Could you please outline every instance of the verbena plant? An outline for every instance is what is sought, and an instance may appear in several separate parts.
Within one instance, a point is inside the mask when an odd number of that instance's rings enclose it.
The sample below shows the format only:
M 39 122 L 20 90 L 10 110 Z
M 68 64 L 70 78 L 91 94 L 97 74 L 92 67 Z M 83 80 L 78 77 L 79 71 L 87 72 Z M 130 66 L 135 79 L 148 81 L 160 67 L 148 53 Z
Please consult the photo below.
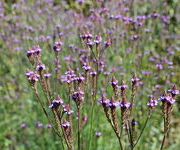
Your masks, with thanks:
M 55 42 L 53 47 L 55 56 L 54 66 L 55 70 L 54 74 L 49 73 L 47 68 L 43 63 L 41 59 L 41 50 L 39 46 L 35 46 L 27 51 L 27 56 L 34 69 L 33 71 L 27 70 L 25 73 L 30 84 L 50 124 L 52 124 L 54 132 L 59 136 L 64 147 L 64 143 L 69 150 L 78 149 L 78 150 L 83 149 L 83 143 L 81 134 L 87 122 L 82 118 L 83 114 L 83 109 L 89 109 L 91 112 L 89 117 L 90 119 L 89 137 L 87 142 L 88 148 L 91 149 L 92 133 L 94 126 L 93 122 L 95 118 L 94 114 L 94 110 L 97 104 L 98 96 L 103 95 L 99 101 L 99 102 L 103 107 L 105 115 L 113 130 L 119 142 L 120 149 L 124 150 L 124 146 L 134 149 L 138 143 L 145 129 L 148 122 L 151 118 L 153 112 L 154 112 L 156 105 L 158 105 L 158 101 L 162 101 L 162 108 L 164 123 L 164 137 L 160 149 L 162 150 L 169 131 L 171 122 L 170 120 L 175 99 L 175 97 L 179 92 L 175 85 L 169 90 L 164 92 L 164 93 L 159 99 L 151 95 L 147 104 L 147 117 L 142 128 L 138 133 L 136 129 L 136 123 L 142 121 L 134 117 L 138 110 L 136 107 L 135 98 L 136 94 L 141 83 L 140 79 L 134 74 L 131 80 L 131 95 L 127 97 L 126 90 L 128 87 L 123 80 L 119 86 L 118 81 L 113 75 L 111 81 L 108 82 L 112 85 L 112 91 L 111 98 L 106 98 L 105 93 L 104 92 L 98 93 L 98 89 L 101 85 L 98 80 L 102 80 L 106 81 L 106 77 L 111 75 L 102 76 L 103 70 L 102 61 L 104 58 L 104 52 L 111 44 L 111 40 L 108 40 L 103 43 L 100 34 L 94 36 L 88 32 L 80 35 L 81 42 L 87 49 L 83 51 L 79 51 L 79 61 L 75 61 L 77 67 L 73 68 L 67 65 L 67 70 L 63 76 L 59 69 L 60 61 L 59 56 L 61 53 L 63 43 L 60 41 Z M 62 94 L 59 87 L 67 87 L 66 97 L 63 98 L 63 92 Z M 38 94 L 40 89 L 43 91 L 46 101 Z M 54 84 L 49 81 L 52 77 Z M 54 88 L 50 88 L 54 85 Z M 120 115 L 116 114 L 120 112 Z

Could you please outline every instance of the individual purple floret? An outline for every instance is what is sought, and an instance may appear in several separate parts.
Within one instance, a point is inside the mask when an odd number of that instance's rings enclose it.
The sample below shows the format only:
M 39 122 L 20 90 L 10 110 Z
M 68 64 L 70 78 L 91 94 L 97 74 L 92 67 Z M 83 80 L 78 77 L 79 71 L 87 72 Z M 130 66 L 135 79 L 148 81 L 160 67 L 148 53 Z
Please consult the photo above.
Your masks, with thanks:
M 112 102 L 112 100 L 109 104 L 110 107 L 115 108 L 119 106 L 120 106 L 120 102 Z
M 28 50 L 26 54 L 28 58 L 29 57 L 32 56 L 34 54 L 34 50 L 30 49 L 31 50 Z
M 80 83 L 85 80 L 84 76 L 80 74 L 78 74 L 80 75 L 76 77 L 75 80 L 79 83 Z
M 76 91 L 72 94 L 72 99 L 75 101 L 83 101 L 84 99 L 84 95 L 83 97 L 84 93 L 84 92 L 80 90 Z
M 104 107 L 108 107 L 111 106 L 111 103 L 109 99 L 108 99 L 104 96 L 102 96 L 100 100 L 98 102 L 104 106 Z
M 60 80 L 63 82 L 71 83 L 72 82 L 76 80 L 76 75 L 75 75 L 73 70 L 69 69 L 69 70 L 65 72 L 65 75 L 60 76 Z
M 157 100 L 163 101 L 161 102 L 166 102 L 172 105 L 173 104 L 176 102 L 172 97 L 173 96 L 171 96 L 166 93 L 164 93 L 163 96 L 162 96 Z
M 47 73 L 45 74 L 44 75 L 44 76 L 46 79 L 50 77 L 51 77 L 51 73 Z
M 156 64 L 156 68 L 159 70 L 162 70 L 163 69 L 163 65 L 161 64 Z
M 112 43 L 112 41 L 110 40 L 108 40 L 104 42 L 105 46 L 105 48 L 108 48 Z
M 137 125 L 138 123 L 134 118 L 131 122 L 131 125 Z
M 64 103 L 63 100 L 58 97 L 56 99 L 52 100 L 52 102 L 49 106 L 49 108 L 56 108 Z
M 62 121 L 64 122 L 60 125 L 65 128 L 70 127 L 70 123 L 67 121 Z
M 139 37 L 139 35 L 132 35 L 130 39 L 133 40 L 137 40 Z
M 96 40 L 94 40 L 94 43 L 96 43 L 96 45 L 100 44 L 100 43 L 102 40 L 102 38 L 100 34 L 96 35 Z
M 96 130 L 95 135 L 97 137 L 99 137 L 103 134 L 101 132 L 97 131 Z
M 87 64 L 89 63 L 84 63 L 82 68 L 86 71 L 89 71 L 91 68 L 92 67 Z
M 73 113 L 75 112 L 72 110 L 71 111 L 68 105 L 63 105 L 63 109 L 64 113 L 68 114 L 69 115 Z
M 40 76 L 38 73 L 30 71 L 27 71 L 25 74 L 30 82 L 33 83 L 37 82 Z
M 131 79 L 133 85 L 135 85 L 141 80 L 135 75 L 133 75 L 133 77 Z
M 95 42 L 89 39 L 88 40 L 86 44 L 91 48 L 92 48 L 95 43 L 93 43 Z
M 155 107 L 158 103 L 157 99 L 151 98 L 147 104 L 150 108 L 151 108 Z
M 42 127 L 43 125 L 43 123 L 42 123 L 38 121 L 37 123 L 36 121 L 35 125 L 38 127 Z
M 123 129 L 128 130 L 129 128 L 129 126 L 127 124 L 123 126 Z
M 169 94 L 170 92 L 173 98 L 174 97 L 179 94 L 179 91 L 176 87 L 176 85 L 174 85 L 173 88 L 168 90 Z
M 48 128 L 52 128 L 52 125 L 50 124 L 46 124 L 47 129 Z
M 121 102 L 120 105 L 120 107 L 125 108 L 130 108 L 132 104 L 129 102 Z
M 76 1 L 80 4 L 84 3 L 84 0 L 78 0 Z
M 45 65 L 43 64 L 39 64 L 36 66 L 36 70 L 39 71 L 45 70 Z
M 157 13 L 153 13 L 148 16 L 148 17 L 152 18 L 156 18 L 160 16 L 161 15 Z
M 113 75 L 111 82 L 110 80 L 109 84 L 111 84 L 113 88 L 118 88 L 118 79 L 117 81 Z
M 120 88 L 122 90 L 124 90 L 128 88 L 128 84 L 127 86 L 123 80 L 120 86 L 117 87 Z
M 53 48 L 54 51 L 57 52 L 61 51 L 61 50 L 63 43 L 60 41 L 56 42 L 55 41 Z
M 90 71 L 90 75 L 95 76 L 97 75 L 97 72 L 95 71 L 91 72 Z
M 24 121 L 20 126 L 20 128 L 25 128 L 27 125 L 26 121 L 25 123 Z
M 27 57 L 29 57 L 33 54 L 37 55 L 35 56 L 39 56 L 39 55 L 41 51 L 40 47 L 38 46 L 40 45 L 37 45 L 33 47 L 27 51 Z

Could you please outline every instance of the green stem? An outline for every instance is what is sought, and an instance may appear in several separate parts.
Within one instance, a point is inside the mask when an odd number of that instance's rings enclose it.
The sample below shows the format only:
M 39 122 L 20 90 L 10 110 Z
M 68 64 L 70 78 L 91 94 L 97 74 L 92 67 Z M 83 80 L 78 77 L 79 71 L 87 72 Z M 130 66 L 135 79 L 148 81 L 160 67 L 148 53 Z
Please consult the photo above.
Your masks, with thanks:
M 163 148 L 166 138 L 166 134 L 165 132 L 163 139 L 160 150 L 163 150 Z
M 151 113 L 150 110 L 146 120 L 142 130 L 141 131 L 141 132 L 136 142 L 133 147 L 134 148 L 136 146 L 140 139 L 146 127 L 149 120 L 151 116 Z
M 50 120 L 49 116 L 44 107 L 44 105 L 41 99 L 35 86 L 36 85 L 32 86 L 32 88 L 38 100 L 38 101 L 40 104 L 43 110 L 43 111 L 47 118 L 49 123 L 52 123 L 51 118 Z M 52 124 L 52 126 L 54 131 L 60 138 L 61 140 L 62 138 L 60 134 L 59 134 L 53 126 Z
M 81 122 L 80 113 L 80 106 L 78 106 L 78 150 L 81 150 L 80 143 L 81 145 L 81 142 L 80 139 L 81 141 L 80 136 L 80 126 Z

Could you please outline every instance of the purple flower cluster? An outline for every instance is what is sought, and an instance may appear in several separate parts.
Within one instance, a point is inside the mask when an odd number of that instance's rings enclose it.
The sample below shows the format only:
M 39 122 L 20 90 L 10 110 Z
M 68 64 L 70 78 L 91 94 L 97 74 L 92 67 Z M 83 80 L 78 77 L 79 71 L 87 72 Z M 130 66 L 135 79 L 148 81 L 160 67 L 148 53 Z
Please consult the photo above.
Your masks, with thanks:
M 80 83 L 85 80 L 84 76 L 82 74 L 78 74 L 80 75 L 76 77 L 75 80 L 79 83 Z
M 41 50 L 39 46 L 40 45 L 37 45 L 33 47 L 27 51 L 27 57 L 29 57 L 33 55 L 38 56 L 40 54 Z
M 128 88 L 128 84 L 127 86 L 123 80 L 120 86 L 117 87 L 122 90 L 122 91 Z
M 62 51 L 61 50 L 63 43 L 60 41 L 58 41 L 54 43 L 53 50 L 56 52 Z
M 118 88 L 118 80 L 115 79 L 115 77 L 112 77 L 112 80 L 109 82 L 110 86 L 111 84 L 113 88 Z
M 40 76 L 38 73 L 31 71 L 27 71 L 25 74 L 30 82 L 33 83 L 37 82 Z
M 109 107 L 110 105 L 110 100 L 108 99 L 104 96 L 102 96 L 100 100 L 98 102 L 104 106 L 105 107 Z
M 39 71 L 45 70 L 45 65 L 43 64 L 39 64 L 36 66 L 36 70 Z
M 158 100 L 164 102 L 166 102 L 171 105 L 175 103 L 176 101 L 171 97 L 173 96 L 171 96 L 166 93 L 164 95 L 163 93 L 163 97 L 162 95 Z
M 133 85 L 137 85 L 137 83 L 141 80 L 135 75 L 133 75 L 133 77 L 131 79 Z
M 55 99 L 51 101 L 53 102 L 49 105 L 49 108 L 58 108 L 58 106 L 62 105 L 64 103 L 62 99 L 58 98 Z
M 35 126 L 38 127 L 42 127 L 43 125 L 43 123 L 42 123 L 38 121 L 38 122 L 35 123 Z
M 44 76 L 46 79 L 50 77 L 51 75 L 51 73 L 45 73 Z
M 86 39 L 86 40 L 94 38 L 93 37 L 93 35 L 91 33 L 87 32 L 88 33 L 81 34 L 80 37 L 81 38 L 84 40 Z
M 131 107 L 132 104 L 129 102 L 119 102 L 107 99 L 105 96 L 102 96 L 102 97 L 98 102 L 104 106 L 104 107 L 117 108 L 115 107 L 127 108 Z
M 75 101 L 83 101 L 84 99 L 84 95 L 83 97 L 84 93 L 84 92 L 80 90 L 76 91 L 72 94 L 72 99 Z
M 91 73 L 90 71 L 90 75 L 95 76 L 97 75 L 97 72 L 96 71 L 92 71 Z
M 133 105 L 129 102 L 121 102 L 120 105 L 121 108 L 129 108 Z
M 177 89 L 175 85 L 174 84 L 173 88 L 168 90 L 169 94 L 170 92 L 173 98 L 174 97 L 179 94 L 179 90 Z
M 161 64 L 156 64 L 156 68 L 159 70 L 162 70 L 163 69 L 163 65 Z
M 95 135 L 97 137 L 99 137 L 103 134 L 101 132 L 97 131 L 96 130 Z
M 156 98 L 155 100 L 152 96 L 152 98 L 150 98 L 149 103 L 148 101 L 147 106 L 150 106 L 148 107 L 152 108 L 158 105 L 158 102 Z
M 62 75 L 60 78 L 61 81 L 64 82 L 70 83 L 74 81 L 75 79 L 76 81 L 76 75 L 75 75 L 73 70 L 69 70 L 65 72 L 65 75 Z
M 100 43 L 102 40 L 102 38 L 100 34 L 99 34 L 95 36 L 96 38 L 94 41 L 95 44 L 96 42 L 96 45 L 100 44 Z
M 73 113 L 75 112 L 72 110 L 71 111 L 68 105 L 62 105 L 63 109 L 63 112 L 69 115 Z
M 64 122 L 60 125 L 65 128 L 70 127 L 70 123 L 67 121 L 62 121 Z
M 22 125 L 18 126 L 21 128 L 25 128 L 27 125 L 27 124 L 28 123 L 24 122 L 20 124 Z
M 82 67 L 85 71 L 89 71 L 91 68 L 90 64 L 89 66 L 88 63 L 83 63 L 83 67 Z

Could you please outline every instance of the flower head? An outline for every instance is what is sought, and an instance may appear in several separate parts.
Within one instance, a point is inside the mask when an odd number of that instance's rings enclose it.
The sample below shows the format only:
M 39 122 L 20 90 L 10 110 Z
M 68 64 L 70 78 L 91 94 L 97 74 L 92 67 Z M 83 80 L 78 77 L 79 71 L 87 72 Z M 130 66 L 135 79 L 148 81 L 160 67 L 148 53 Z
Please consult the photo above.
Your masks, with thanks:
M 91 68 L 90 64 L 89 66 L 88 63 L 84 63 L 82 68 L 86 71 L 89 71 Z
M 115 80 L 117 79 L 113 76 L 111 81 L 108 83 L 111 84 L 113 88 L 117 88 L 118 86 L 118 80 Z
M 153 99 L 155 98 L 154 97 L 150 98 L 149 102 L 147 104 L 150 108 L 154 108 L 158 103 L 157 99 Z
M 62 99 L 58 96 L 57 97 L 57 98 L 53 100 L 52 101 L 52 102 L 49 106 L 49 108 L 55 108 L 56 109 L 57 108 L 64 103 Z
M 162 96 L 157 100 L 163 101 L 161 102 L 166 102 L 171 105 L 175 103 L 175 101 L 172 96 L 171 96 L 165 92 L 163 95 L 164 96 Z
M 102 96 L 100 100 L 98 102 L 104 106 L 105 107 L 109 107 L 111 104 L 110 100 L 108 99 L 104 96 Z
M 54 43 L 53 50 L 56 52 L 62 51 L 61 50 L 63 43 L 60 41 L 58 41 Z
M 132 83 L 132 85 L 135 85 L 133 86 L 137 85 L 137 83 L 141 80 L 134 74 L 131 79 Z
M 27 77 L 29 81 L 29 82 L 33 84 L 39 80 L 40 75 L 38 73 L 31 71 L 27 71 L 25 74 Z
M 46 79 L 50 77 L 51 75 L 51 73 L 47 73 L 45 74 L 44 75 L 44 76 Z
M 69 115 L 75 112 L 72 110 L 70 110 L 69 105 L 63 105 L 63 109 L 64 113 L 68 114 Z
M 168 92 L 171 93 L 172 97 L 174 97 L 179 94 L 179 90 L 175 87 L 177 86 L 175 84 L 170 90 L 169 88 Z
M 128 84 L 127 86 L 124 81 L 122 81 L 120 86 L 117 87 L 121 89 L 122 90 L 126 90 L 124 89 L 128 88 Z
M 39 71 L 45 70 L 45 65 L 43 64 L 39 64 L 36 66 L 36 70 Z
M 62 121 L 64 122 L 60 125 L 65 128 L 70 127 L 70 123 L 67 121 Z
M 84 95 L 83 97 L 84 93 L 84 92 L 79 89 L 80 90 L 75 91 L 72 95 L 72 99 L 75 101 L 83 101 L 84 99 Z
M 120 105 L 121 108 L 129 108 L 133 105 L 131 103 L 126 101 L 127 102 L 121 102 Z
M 96 130 L 95 135 L 97 137 L 99 137 L 103 134 L 101 132 L 97 131 Z

